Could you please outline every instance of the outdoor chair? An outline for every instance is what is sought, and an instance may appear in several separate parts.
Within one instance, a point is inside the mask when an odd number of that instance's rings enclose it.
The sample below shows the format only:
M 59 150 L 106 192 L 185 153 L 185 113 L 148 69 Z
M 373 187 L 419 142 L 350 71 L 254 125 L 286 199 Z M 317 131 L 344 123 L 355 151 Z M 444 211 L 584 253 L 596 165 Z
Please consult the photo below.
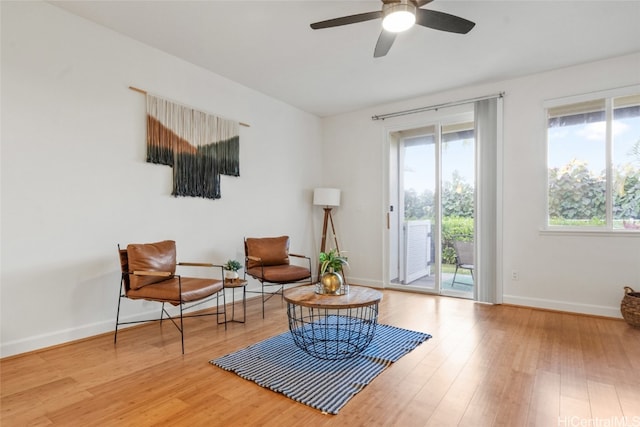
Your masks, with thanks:
M 176 263 L 176 246 L 174 241 L 168 240 L 160 242 L 144 244 L 129 244 L 126 249 L 122 249 L 118 246 L 121 268 L 120 296 L 118 301 L 114 345 L 117 341 L 118 329 L 119 325 L 157 321 L 170 320 L 180 332 L 181 336 L 182 351 L 184 355 L 184 318 L 215 315 L 218 324 L 222 323 L 219 316 L 224 316 L 224 323 L 226 329 L 226 314 L 223 283 L 223 266 L 206 263 Z M 134 300 L 145 300 L 161 303 L 161 318 L 121 322 L 119 318 L 122 298 Z M 175 274 L 177 266 L 220 268 L 220 279 L 185 277 Z M 216 312 L 196 312 L 186 316 L 184 312 L 216 298 Z M 179 307 L 179 314 L 171 315 L 165 307 L 165 302 Z M 223 299 L 222 306 L 218 303 L 221 295 Z
M 460 268 L 469 270 L 471 274 L 472 284 L 474 280 L 473 274 L 474 268 L 474 243 L 471 241 L 454 241 L 453 243 L 454 249 L 456 253 L 456 266 L 452 283 L 452 288 L 455 283 L 463 284 L 468 286 L 470 284 L 463 282 L 456 282 L 456 278 L 459 267 Z
M 247 291 L 261 294 L 262 300 L 262 313 L 264 319 L 265 311 L 265 302 L 275 295 L 282 295 L 286 285 L 297 285 L 305 282 L 311 285 L 311 259 L 303 255 L 289 253 L 289 246 L 290 240 L 288 236 L 252 238 L 245 238 L 244 244 L 245 252 L 245 280 L 248 275 L 258 280 L 261 284 L 261 291 Z M 290 257 L 307 260 L 308 266 L 294 265 L 290 263 Z M 277 286 L 276 290 L 272 292 L 265 289 L 270 286 Z

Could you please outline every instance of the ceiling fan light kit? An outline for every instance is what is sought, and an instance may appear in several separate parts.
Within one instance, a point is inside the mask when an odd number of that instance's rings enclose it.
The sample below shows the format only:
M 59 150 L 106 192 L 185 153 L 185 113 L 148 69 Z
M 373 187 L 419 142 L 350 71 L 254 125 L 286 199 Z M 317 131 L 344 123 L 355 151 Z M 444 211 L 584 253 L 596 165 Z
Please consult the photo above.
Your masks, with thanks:
M 384 16 L 382 23 L 384 30 L 396 33 L 406 31 L 414 25 L 416 21 L 415 11 L 416 9 L 414 6 L 404 3 L 392 4 L 388 7 L 385 7 Z
M 421 9 L 421 7 L 432 2 L 434 0 L 382 0 L 382 6 L 381 10 L 346 16 L 313 23 L 309 26 L 315 30 L 352 24 L 382 18 L 382 30 L 374 50 L 374 57 L 381 57 L 386 55 L 393 44 L 397 33 L 408 30 L 415 24 L 437 30 L 461 34 L 466 34 L 475 26 L 474 22 L 459 17 L 435 10 Z

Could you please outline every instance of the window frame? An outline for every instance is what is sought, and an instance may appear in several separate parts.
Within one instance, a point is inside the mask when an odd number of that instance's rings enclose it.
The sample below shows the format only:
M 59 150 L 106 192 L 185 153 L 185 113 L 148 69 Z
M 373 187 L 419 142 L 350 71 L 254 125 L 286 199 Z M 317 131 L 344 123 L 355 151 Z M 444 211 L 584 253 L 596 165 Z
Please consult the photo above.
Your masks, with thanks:
M 640 237 L 640 230 L 626 229 L 613 229 L 613 135 L 612 131 L 613 115 L 613 102 L 614 98 L 640 94 L 640 85 L 632 85 L 624 87 L 578 95 L 547 100 L 543 102 L 543 122 L 545 150 L 545 202 L 543 224 L 541 231 L 543 234 L 590 235 L 624 235 Z M 582 226 L 550 225 L 549 220 L 549 143 L 548 110 L 568 105 L 599 100 L 600 98 L 605 100 L 606 139 L 605 143 L 606 149 L 605 155 L 606 201 L 606 224 L 602 226 Z

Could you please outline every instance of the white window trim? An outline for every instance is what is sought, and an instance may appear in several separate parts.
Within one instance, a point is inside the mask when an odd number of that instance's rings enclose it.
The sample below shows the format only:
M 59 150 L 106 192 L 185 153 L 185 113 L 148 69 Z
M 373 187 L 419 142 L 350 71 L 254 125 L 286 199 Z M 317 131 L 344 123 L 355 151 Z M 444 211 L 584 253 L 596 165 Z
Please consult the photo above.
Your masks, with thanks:
M 640 90 L 640 84 L 618 88 L 584 94 L 546 100 L 543 103 L 544 110 L 551 108 L 569 104 L 592 101 L 596 99 L 603 98 L 620 97 L 629 95 Z M 546 124 L 546 117 L 545 122 Z

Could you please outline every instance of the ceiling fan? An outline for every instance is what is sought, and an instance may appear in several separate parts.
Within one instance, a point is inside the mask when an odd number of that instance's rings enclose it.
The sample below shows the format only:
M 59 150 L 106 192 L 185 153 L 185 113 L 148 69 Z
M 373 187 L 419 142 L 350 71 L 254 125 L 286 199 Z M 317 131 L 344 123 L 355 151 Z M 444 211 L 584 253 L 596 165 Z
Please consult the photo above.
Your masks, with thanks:
M 383 29 L 378 39 L 374 52 L 374 57 L 381 57 L 386 55 L 390 49 L 398 33 L 409 29 L 415 24 L 438 30 L 462 34 L 466 34 L 475 26 L 474 22 L 453 15 L 433 10 L 419 9 L 434 0 L 382 0 L 382 10 L 346 16 L 313 23 L 309 26 L 314 30 L 339 26 L 383 18 Z

